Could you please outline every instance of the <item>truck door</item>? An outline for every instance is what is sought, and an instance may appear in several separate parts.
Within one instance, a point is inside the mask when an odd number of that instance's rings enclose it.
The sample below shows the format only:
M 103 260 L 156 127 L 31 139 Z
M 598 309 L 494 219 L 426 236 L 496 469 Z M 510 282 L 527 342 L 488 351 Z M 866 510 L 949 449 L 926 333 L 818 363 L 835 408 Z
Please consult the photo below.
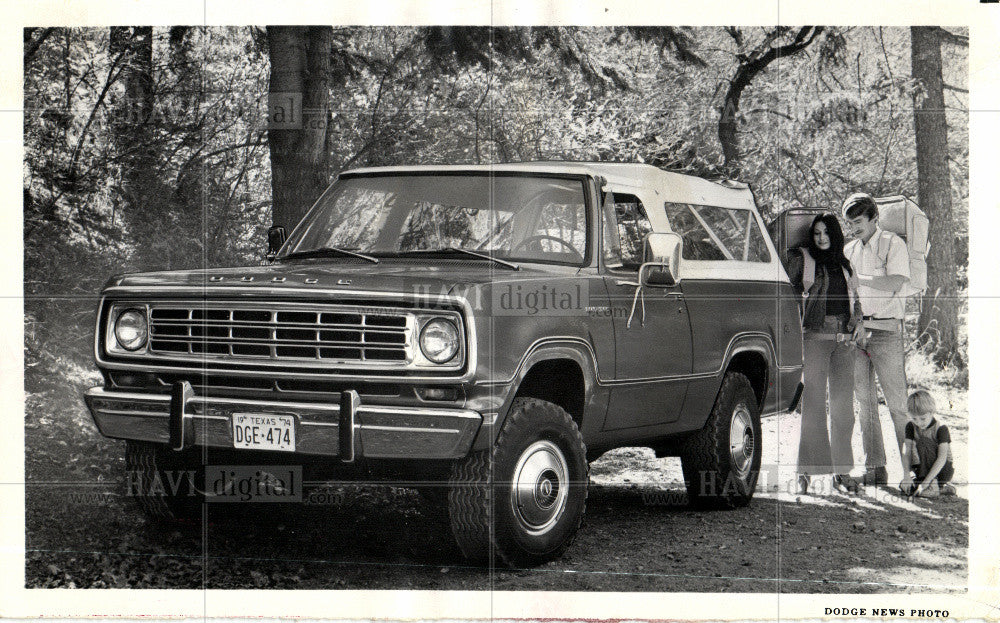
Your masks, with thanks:
M 611 387 L 609 408 L 604 427 L 606 431 L 651 426 L 672 422 L 679 418 L 692 368 L 691 328 L 686 301 L 679 286 L 665 288 L 644 287 L 637 297 L 638 269 L 642 259 L 642 238 L 652 230 L 641 203 L 635 196 L 615 194 L 613 204 L 605 202 L 603 271 L 615 333 L 616 362 L 614 379 L 607 381 Z

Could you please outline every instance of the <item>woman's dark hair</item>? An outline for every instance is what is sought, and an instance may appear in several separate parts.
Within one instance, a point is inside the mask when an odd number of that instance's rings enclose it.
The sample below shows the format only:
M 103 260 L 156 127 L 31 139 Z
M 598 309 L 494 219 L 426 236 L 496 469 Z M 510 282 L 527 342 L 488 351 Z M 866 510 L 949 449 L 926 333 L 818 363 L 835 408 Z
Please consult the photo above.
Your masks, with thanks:
M 853 275 L 853 270 L 843 251 L 844 245 L 844 236 L 839 221 L 833 213 L 823 213 L 815 217 L 809 229 L 809 234 L 806 247 L 811 255 L 817 262 L 829 265 L 838 265 L 847 270 L 849 275 Z M 822 250 L 816 246 L 814 232 L 816 225 L 822 222 L 826 227 L 827 234 L 830 240 L 830 249 Z

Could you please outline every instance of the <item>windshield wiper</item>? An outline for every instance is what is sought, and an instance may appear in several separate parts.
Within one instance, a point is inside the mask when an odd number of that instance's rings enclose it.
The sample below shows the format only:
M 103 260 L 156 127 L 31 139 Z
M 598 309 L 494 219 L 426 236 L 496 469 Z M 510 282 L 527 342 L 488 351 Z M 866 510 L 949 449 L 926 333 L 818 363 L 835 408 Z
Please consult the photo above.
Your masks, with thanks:
M 352 250 L 334 247 L 322 247 L 298 252 L 287 253 L 282 259 L 300 258 L 319 257 L 333 255 L 344 255 L 363 259 L 375 264 L 379 264 L 379 259 L 375 257 L 357 252 Z
M 494 257 L 490 255 L 458 247 L 448 247 L 439 250 L 443 251 L 457 253 L 462 253 L 495 262 L 508 267 L 515 271 L 520 270 L 520 266 L 514 263 Z
M 425 249 L 413 250 L 400 253 L 400 255 L 407 254 L 454 253 L 460 253 L 491 261 L 509 268 L 516 271 L 520 271 L 520 266 L 514 263 L 497 258 L 492 256 L 467 249 L 456 247 L 446 247 L 437 249 Z

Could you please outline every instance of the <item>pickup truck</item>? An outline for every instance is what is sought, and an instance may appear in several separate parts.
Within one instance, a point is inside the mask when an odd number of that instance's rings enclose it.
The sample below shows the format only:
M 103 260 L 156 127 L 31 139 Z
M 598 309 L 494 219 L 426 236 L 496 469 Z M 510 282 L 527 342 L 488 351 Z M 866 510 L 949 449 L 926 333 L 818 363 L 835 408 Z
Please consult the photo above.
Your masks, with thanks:
M 562 555 L 582 523 L 587 497 L 589 462 L 617 446 L 651 447 L 658 456 L 680 456 L 690 503 L 701 508 L 746 506 L 754 496 L 762 454 L 761 415 L 793 409 L 801 390 L 802 342 L 796 299 L 747 186 L 729 181 L 717 183 L 636 163 L 536 162 L 481 166 L 397 166 L 343 171 L 292 232 L 272 226 L 266 263 L 259 266 L 130 274 L 112 277 L 101 291 L 94 352 L 105 383 L 86 392 L 86 402 L 102 435 L 125 440 L 126 464 L 142 510 L 156 520 L 201 516 L 212 491 L 206 479 L 209 464 L 297 465 L 309 478 L 392 482 L 416 489 L 445 514 L 457 547 L 470 560 L 496 560 L 515 566 L 539 564 Z

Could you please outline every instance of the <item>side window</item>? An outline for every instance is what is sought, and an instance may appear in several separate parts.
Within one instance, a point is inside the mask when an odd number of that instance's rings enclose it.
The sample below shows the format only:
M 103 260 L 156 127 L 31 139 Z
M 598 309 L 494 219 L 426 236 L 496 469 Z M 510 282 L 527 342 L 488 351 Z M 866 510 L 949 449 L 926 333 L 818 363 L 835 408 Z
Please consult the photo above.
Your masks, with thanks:
M 643 240 L 647 234 L 651 232 L 652 228 L 641 201 L 633 194 L 613 194 L 614 202 L 614 212 L 621 251 L 621 261 L 624 267 L 633 270 L 638 270 L 643 258 Z
M 714 234 L 710 234 L 704 223 L 694 210 L 694 205 L 666 202 L 665 207 L 669 223 L 673 231 L 680 235 L 683 239 L 682 258 L 692 260 L 708 260 L 713 261 L 731 259 L 724 253 L 722 245 L 713 238 Z
M 692 206 L 692 210 L 711 238 L 722 250 L 727 259 L 742 260 L 744 256 L 743 250 L 749 212 L 740 210 L 730 210 L 706 206 Z
M 682 258 L 691 260 L 718 261 L 727 260 L 761 262 L 770 262 L 770 256 L 758 225 L 749 210 L 733 209 L 666 202 L 665 209 L 672 229 L 684 239 Z
M 771 260 L 771 256 L 764 239 L 764 237 L 755 219 L 751 218 L 750 221 L 749 244 L 749 250 L 747 260 L 753 262 L 769 263 Z

